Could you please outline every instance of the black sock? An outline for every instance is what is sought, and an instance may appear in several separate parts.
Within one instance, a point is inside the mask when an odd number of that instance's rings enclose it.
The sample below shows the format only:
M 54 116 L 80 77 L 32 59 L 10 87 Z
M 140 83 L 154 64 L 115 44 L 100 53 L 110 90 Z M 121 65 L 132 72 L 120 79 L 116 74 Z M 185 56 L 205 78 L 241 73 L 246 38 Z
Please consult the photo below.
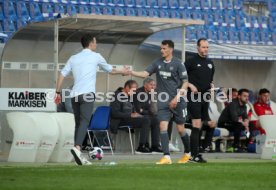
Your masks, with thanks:
M 199 151 L 199 137 L 200 129 L 193 127 L 192 130 L 190 139 L 191 143 L 191 155 L 194 157 L 198 155 Z
M 161 131 L 160 134 L 160 139 L 162 148 L 164 155 L 170 155 L 169 148 L 169 139 L 167 131 Z
M 186 132 L 185 130 L 181 137 L 184 147 L 184 153 L 189 153 L 190 151 L 190 138 L 188 134 Z

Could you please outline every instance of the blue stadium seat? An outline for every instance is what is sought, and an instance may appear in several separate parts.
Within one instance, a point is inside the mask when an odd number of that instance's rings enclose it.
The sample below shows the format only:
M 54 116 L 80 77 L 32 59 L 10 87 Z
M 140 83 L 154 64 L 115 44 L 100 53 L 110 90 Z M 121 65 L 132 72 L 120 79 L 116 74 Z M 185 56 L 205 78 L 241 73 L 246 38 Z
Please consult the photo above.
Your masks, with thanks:
M 242 1 L 240 0 L 233 0 L 233 8 L 236 9 L 241 9 L 242 7 Z
M 44 20 L 44 17 L 42 15 L 39 4 L 35 2 L 31 2 L 29 3 L 30 9 L 30 16 L 32 21 L 37 21 L 39 22 Z
M 16 29 L 18 30 L 23 27 L 27 25 L 27 21 L 26 20 L 18 19 L 16 22 Z
M 202 10 L 207 9 L 211 8 L 210 7 L 209 2 L 209 0 L 200 0 L 200 6 Z
M 166 0 L 159 0 L 158 2 L 159 8 L 167 9 L 169 6 L 168 1 Z
M 125 16 L 125 9 L 122 7 L 115 7 L 114 10 L 114 14 L 118 16 Z
M 241 28 L 239 32 L 240 42 L 244 44 L 248 44 L 250 41 L 249 34 L 250 30 L 248 28 L 242 27 L 244 28 Z
M 211 9 L 220 9 L 220 1 L 218 0 L 211 0 Z
M 214 22 L 217 22 L 219 24 L 223 23 L 223 12 L 220 10 L 216 10 L 214 13 Z
M 136 3 L 135 4 L 135 0 L 125 0 L 125 6 L 130 7 L 135 7 Z
M 4 32 L 10 36 L 12 33 L 16 31 L 15 24 L 14 26 L 14 21 L 9 19 L 4 19 L 3 24 L 3 28 Z
M 149 8 L 159 8 L 158 1 L 156 0 L 147 0 L 146 3 L 146 7 Z
M 230 10 L 224 10 L 223 13 L 223 23 L 226 23 L 229 27 L 231 24 L 235 24 L 235 15 L 234 11 Z
M 189 6 L 188 0 L 179 0 L 179 9 L 187 9 Z
M 71 16 L 77 14 L 77 9 L 75 5 L 73 4 L 68 4 L 67 7 L 67 14 Z
M 101 0 L 90 0 L 90 4 L 93 5 L 99 5 L 99 1 Z
M 150 8 L 152 9 L 148 9 L 148 15 L 149 17 L 158 18 L 159 16 L 159 10 L 157 9 Z
M 88 5 L 90 2 L 90 0 L 78 0 L 78 2 L 76 3 L 81 4 Z
M 223 42 L 224 43 L 228 41 L 229 41 L 228 33 L 228 29 L 229 28 L 225 27 L 221 26 L 223 27 L 218 28 L 218 42 L 221 43 Z
M 168 0 L 168 5 L 170 9 L 173 9 L 180 8 L 179 5 L 179 4 L 178 0 Z
M 201 20 L 202 18 L 202 14 L 201 16 L 202 11 L 197 9 L 193 10 L 191 12 L 192 19 L 197 20 Z
M 90 14 L 91 12 L 89 8 L 89 6 L 85 5 L 81 5 L 79 6 L 78 7 L 78 13 L 83 14 Z
M 135 8 L 127 7 L 125 11 L 125 15 L 128 16 L 136 16 L 136 9 Z
M 169 10 L 167 9 L 159 9 L 159 17 L 162 18 L 170 18 Z
M 228 9 L 233 9 L 233 5 L 231 0 L 222 0 L 222 5 L 223 9 L 227 10 Z
M 91 9 L 91 14 L 96 15 L 101 15 L 102 13 L 102 12 L 99 6 L 92 6 Z
M 205 21 L 205 25 L 212 25 L 214 21 L 214 16 L 213 18 L 214 15 L 211 9 L 209 9 L 209 10 L 204 12 L 203 15 L 203 20 Z
M 114 2 L 114 6 L 124 7 L 125 5 L 125 0 L 115 0 Z
M 203 38 L 207 38 L 207 34 L 206 29 L 205 31 L 203 27 L 199 27 L 197 31 L 197 39 L 199 39 L 205 37 Z
M 260 36 L 261 40 L 264 44 L 266 44 L 271 41 L 271 38 L 270 33 L 268 29 L 265 29 L 261 30 Z
M 29 21 L 31 19 L 29 13 L 28 9 L 24 1 L 18 1 L 16 4 L 17 15 L 19 19 L 26 21 Z
M 0 21 L 4 20 L 4 15 L 3 10 L 1 5 L 0 7 Z
M 273 31 L 271 35 L 272 37 L 271 36 L 272 39 L 273 45 L 276 45 L 276 31 Z
M 142 17 L 147 17 L 148 15 L 147 10 L 143 8 L 138 8 L 137 11 L 137 16 Z
M 180 19 L 181 17 L 181 15 L 178 10 L 175 10 L 173 8 L 170 12 L 170 17 L 173 18 Z
M 229 39 L 231 43 L 238 43 L 239 42 L 239 38 L 237 29 L 234 27 L 230 27 L 229 34 Z M 231 29 L 232 28 L 234 29 Z
M 14 2 L 10 1 L 4 1 L 3 3 L 3 7 L 4 17 L 7 19 L 14 20 L 18 19 L 17 18 L 15 7 Z
M 187 10 L 180 10 L 181 17 L 184 19 L 191 19 L 191 14 L 190 10 L 186 9 Z
M 94 3 L 98 3 L 95 5 L 106 6 L 108 4 L 107 0 L 99 0 L 96 2 Z
M 66 13 L 65 9 L 63 4 L 55 4 L 55 13 L 64 14 Z
M 54 12 L 54 5 L 49 3 L 42 3 L 42 13 L 46 13 L 53 14 Z
M 146 0 L 135 0 L 136 7 L 141 8 L 142 7 L 146 7 Z
M 238 15 L 236 13 L 236 22 L 235 23 L 237 28 L 239 29 L 243 27 L 245 27 L 245 23 L 243 17 L 244 16 Z
M 102 14 L 105 15 L 113 15 L 114 13 L 113 7 L 107 6 L 106 6 L 102 8 Z
M 250 41 L 252 44 L 256 44 L 260 43 L 260 32 L 259 28 L 253 28 L 255 29 L 251 30 L 249 36 L 250 34 Z
M 200 9 L 201 8 L 200 1 L 190 0 L 189 3 L 189 7 L 187 8 L 194 9 Z
M 189 41 L 196 41 L 197 40 L 196 31 L 195 27 L 187 27 L 186 30 L 186 40 Z
M 216 26 L 211 26 L 207 27 L 207 38 L 209 41 L 216 42 L 217 40 L 218 35 L 217 32 L 218 30 Z

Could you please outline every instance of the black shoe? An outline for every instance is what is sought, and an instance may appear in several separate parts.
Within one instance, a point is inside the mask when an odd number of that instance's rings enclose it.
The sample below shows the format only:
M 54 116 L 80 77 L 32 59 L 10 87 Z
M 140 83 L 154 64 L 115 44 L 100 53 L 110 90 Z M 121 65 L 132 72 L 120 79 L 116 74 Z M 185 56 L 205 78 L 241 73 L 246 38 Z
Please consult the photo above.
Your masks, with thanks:
M 192 157 L 190 158 L 189 162 L 198 163 L 207 163 L 207 160 L 204 159 L 201 154 L 196 155 L 198 156 Z
M 210 153 L 214 152 L 209 146 L 205 148 L 201 147 L 199 148 L 199 152 L 202 153 Z
M 237 153 L 246 153 L 247 151 L 245 149 L 241 148 L 234 148 L 234 152 Z
M 143 146 L 139 146 L 136 150 L 135 153 L 138 154 L 152 154 L 152 153 L 149 148 L 148 149 L 145 145 L 141 145 Z
M 163 151 L 161 147 L 159 146 L 155 147 L 157 146 L 153 146 L 150 150 L 152 153 L 153 154 L 163 154 Z

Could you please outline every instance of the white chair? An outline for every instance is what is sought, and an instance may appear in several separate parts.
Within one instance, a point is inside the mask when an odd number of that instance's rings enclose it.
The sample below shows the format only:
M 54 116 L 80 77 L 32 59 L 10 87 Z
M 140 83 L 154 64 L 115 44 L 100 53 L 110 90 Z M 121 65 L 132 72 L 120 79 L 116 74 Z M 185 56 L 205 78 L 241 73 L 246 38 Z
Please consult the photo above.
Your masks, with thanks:
M 266 133 L 266 138 L 264 146 L 262 151 L 261 158 L 264 159 L 271 159 L 272 157 L 272 152 L 275 145 L 276 147 L 276 115 L 262 115 L 264 116 L 260 116 L 259 118 L 261 126 L 265 129 Z
M 59 135 L 57 143 L 51 156 L 49 160 L 51 162 L 71 162 L 73 158 L 72 154 L 71 154 L 70 150 L 74 145 L 74 136 L 75 126 L 74 115 L 71 113 L 64 113 L 58 112 L 60 113 L 54 113 L 50 114 L 56 121 L 58 125 L 59 131 Z
M 270 100 L 270 105 L 274 115 L 275 113 L 276 115 L 276 103 Z
M 215 102 L 211 101 L 209 103 L 209 108 L 208 110 L 209 116 L 212 121 L 216 121 L 217 122 L 219 118 L 220 114 L 220 112 L 218 110 L 217 104 Z
M 252 113 L 250 121 L 251 120 L 252 121 L 259 120 L 259 117 L 256 113 L 252 104 L 253 103 L 248 102 L 246 105 L 247 109 L 247 114 L 251 108 Z
M 37 128 L 35 123 L 32 118 L 29 117 L 27 113 L 21 112 L 9 112 L 11 113 L 7 113 L 7 120 L 9 125 L 13 132 L 13 140 L 11 148 L 8 159 L 9 162 L 35 162 L 38 147 L 40 142 L 41 136 L 41 132 L 39 128 Z
M 48 162 L 51 155 L 57 142 L 59 134 L 59 130 L 58 125 L 56 121 L 53 117 L 50 116 L 50 113 L 42 112 L 29 112 L 31 113 L 27 113 L 34 121 L 36 125 L 36 127 L 40 129 L 41 131 L 41 137 L 39 145 L 37 152 L 36 159 L 35 161 L 38 162 L 44 163 Z

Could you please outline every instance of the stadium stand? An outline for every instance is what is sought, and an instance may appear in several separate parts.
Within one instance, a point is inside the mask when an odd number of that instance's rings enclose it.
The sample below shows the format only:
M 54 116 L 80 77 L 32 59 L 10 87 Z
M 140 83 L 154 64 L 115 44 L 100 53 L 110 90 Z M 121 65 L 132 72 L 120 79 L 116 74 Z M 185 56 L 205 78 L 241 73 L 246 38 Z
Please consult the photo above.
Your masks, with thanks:
M 198 32 L 203 29 L 199 27 L 194 28 L 198 38 L 201 34 L 208 37 L 213 43 L 246 44 L 276 45 L 276 4 L 274 0 L 251 1 L 247 0 L 202 0 L 198 1 L 190 0 L 104 0 L 21 0 L 0 0 L 0 18 L 2 33 L 10 37 L 12 33 L 24 26 L 30 22 L 38 22 L 54 18 L 59 14 L 63 14 L 72 15 L 81 13 L 82 14 L 112 15 L 127 16 L 159 17 L 164 18 L 191 19 L 201 19 L 205 21 L 205 25 L 204 29 L 207 30 L 202 33 Z M 243 5 L 246 2 L 255 2 L 265 3 L 268 10 L 267 14 L 258 16 L 248 15 L 244 12 Z M 195 41 L 194 35 L 190 35 L 187 31 L 186 41 Z M 4 42 L 8 41 L 8 38 L 2 41 Z

